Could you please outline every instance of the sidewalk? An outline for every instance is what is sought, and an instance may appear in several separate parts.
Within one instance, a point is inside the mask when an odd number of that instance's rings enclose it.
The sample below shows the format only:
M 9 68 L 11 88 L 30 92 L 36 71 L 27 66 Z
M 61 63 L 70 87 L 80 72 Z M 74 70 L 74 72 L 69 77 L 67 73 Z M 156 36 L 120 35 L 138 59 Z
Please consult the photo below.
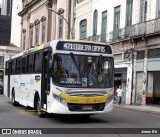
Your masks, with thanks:
M 122 109 L 126 109 L 138 111 L 145 112 L 149 113 L 158 114 L 160 115 L 160 105 L 134 105 L 136 104 L 130 105 L 123 104 L 119 105 L 114 103 L 114 107 L 121 108 Z

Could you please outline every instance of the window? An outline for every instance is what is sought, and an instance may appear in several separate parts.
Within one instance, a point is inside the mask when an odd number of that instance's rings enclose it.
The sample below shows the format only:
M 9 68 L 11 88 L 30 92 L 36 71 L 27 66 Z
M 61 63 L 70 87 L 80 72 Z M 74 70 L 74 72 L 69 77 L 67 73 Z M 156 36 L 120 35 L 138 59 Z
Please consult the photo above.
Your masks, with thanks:
M 39 26 L 38 24 L 35 28 L 35 45 L 36 47 L 39 43 Z
M 45 36 L 46 26 L 44 22 L 42 25 L 42 43 L 45 43 Z
M 15 74 L 16 72 L 16 61 L 15 58 L 12 62 L 12 73 L 10 74 Z
M 33 71 L 33 54 L 32 54 L 28 56 L 28 73 L 32 73 Z
M 157 0 L 157 18 L 160 18 L 160 0 Z
M 22 72 L 23 74 L 27 73 L 27 57 L 28 56 L 22 58 Z
M 33 29 L 30 29 L 30 47 L 34 46 L 33 45 Z
M 35 60 L 34 72 L 37 73 L 39 73 L 41 70 L 41 58 L 40 53 L 36 53 L 34 58 Z
M 63 18 L 61 17 L 59 17 L 59 39 L 62 39 L 63 37 Z
M 81 21 L 80 22 L 80 39 L 85 39 L 87 34 L 87 20 L 85 19 Z
M 97 35 L 97 24 L 98 18 L 98 14 L 97 10 L 95 10 L 93 16 L 93 35 Z
M 141 0 L 140 14 L 140 21 L 142 22 L 146 21 L 147 11 L 147 0 Z
M 107 24 L 107 11 L 103 11 L 105 12 L 102 12 L 102 18 L 101 31 L 101 42 L 106 42 L 106 38 Z
M 120 26 L 120 6 L 116 6 L 118 7 L 115 7 L 114 12 L 114 30 L 119 30 Z
M 126 26 L 128 26 L 132 25 L 132 12 L 133 0 L 127 0 L 127 4 L 126 15 Z
M 21 72 L 21 58 L 17 58 L 19 59 L 16 59 L 16 74 L 20 74 Z

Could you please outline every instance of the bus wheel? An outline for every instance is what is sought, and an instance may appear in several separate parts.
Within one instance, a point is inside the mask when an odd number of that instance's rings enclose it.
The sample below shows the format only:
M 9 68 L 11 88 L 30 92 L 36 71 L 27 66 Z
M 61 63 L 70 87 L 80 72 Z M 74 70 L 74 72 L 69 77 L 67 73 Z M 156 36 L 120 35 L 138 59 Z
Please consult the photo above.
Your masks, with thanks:
M 13 89 L 12 96 L 12 104 L 13 106 L 17 106 L 18 104 L 19 103 L 15 101 L 15 93 Z
M 44 113 L 41 109 L 41 102 L 39 98 L 38 98 L 36 102 L 36 112 L 40 118 L 44 117 L 45 115 L 45 111 Z

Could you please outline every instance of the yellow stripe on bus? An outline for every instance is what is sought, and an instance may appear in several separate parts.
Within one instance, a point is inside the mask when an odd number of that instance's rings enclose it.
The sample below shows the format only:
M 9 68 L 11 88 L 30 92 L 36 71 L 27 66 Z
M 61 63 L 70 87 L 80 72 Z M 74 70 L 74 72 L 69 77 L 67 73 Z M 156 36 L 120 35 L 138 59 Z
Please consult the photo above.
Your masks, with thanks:
M 108 98 L 112 95 L 108 94 L 107 94 L 103 96 L 96 96 L 92 97 L 80 96 L 69 96 L 68 94 L 62 93 L 63 94 L 59 95 L 67 101 L 67 103 L 82 104 L 94 104 L 101 103 L 105 103 L 107 99 Z

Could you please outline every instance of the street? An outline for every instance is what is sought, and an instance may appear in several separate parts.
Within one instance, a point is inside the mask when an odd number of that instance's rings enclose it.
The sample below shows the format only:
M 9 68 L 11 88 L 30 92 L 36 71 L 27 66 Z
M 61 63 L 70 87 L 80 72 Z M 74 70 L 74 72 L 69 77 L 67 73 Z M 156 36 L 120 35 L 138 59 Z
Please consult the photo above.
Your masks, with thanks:
M 0 95 L 0 128 L 63 128 L 114 128 L 159 128 L 160 124 L 159 119 L 160 119 L 160 115 L 147 113 L 117 108 L 114 108 L 114 109 L 111 113 L 107 114 L 103 114 L 90 116 L 90 118 L 86 118 L 78 116 L 58 116 L 50 115 L 44 118 L 39 118 L 35 113 L 31 111 L 30 113 L 26 108 L 22 106 L 18 106 L 16 107 L 12 106 L 11 101 L 4 96 L 5 95 Z M 109 136 L 107 135 L 99 134 L 98 136 Z M 131 135 L 124 135 L 123 133 L 123 136 L 133 136 Z M 94 136 L 92 135 L 88 135 L 88 134 L 84 136 Z M 68 134 L 66 134 L 66 136 L 71 136 Z M 78 136 L 76 133 L 74 136 Z M 152 136 L 150 133 L 148 136 Z M 48 136 L 52 136 L 50 135 L 45 135 Z M 61 135 L 56 135 L 59 136 L 63 136 Z M 143 136 L 141 135 L 139 134 L 139 136 Z M 115 136 L 117 135 L 113 135 L 111 136 Z M 19 135 L 14 135 L 17 136 Z M 148 135 L 143 135 L 146 136 Z

